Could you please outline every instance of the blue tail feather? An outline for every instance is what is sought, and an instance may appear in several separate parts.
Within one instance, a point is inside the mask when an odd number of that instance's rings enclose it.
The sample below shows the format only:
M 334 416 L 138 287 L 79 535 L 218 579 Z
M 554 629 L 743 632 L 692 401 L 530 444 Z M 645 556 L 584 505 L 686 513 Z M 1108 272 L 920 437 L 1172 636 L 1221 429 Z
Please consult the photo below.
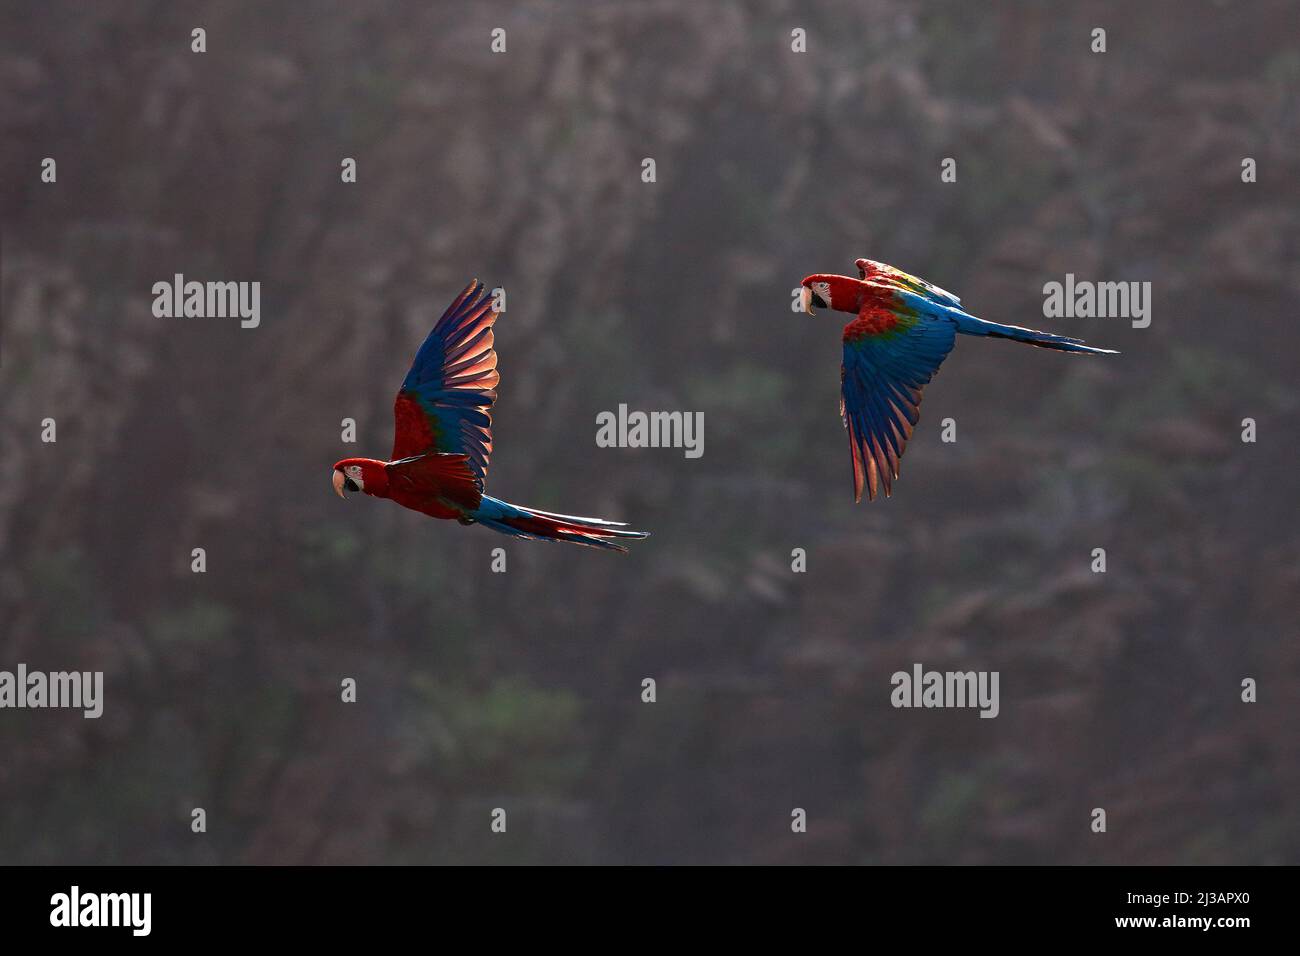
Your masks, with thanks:
M 484 495 L 478 509 L 468 515 L 471 519 L 493 530 L 516 537 L 537 540 L 560 541 L 592 547 L 626 552 L 626 548 L 608 539 L 635 539 L 647 537 L 649 533 L 624 529 L 622 523 L 607 521 L 603 519 L 568 516 L 519 506 Z
M 1044 348 L 1073 353 L 1118 354 L 1115 350 L 1106 349 L 1084 345 L 1080 339 L 1027 328 L 996 323 L 983 320 L 956 309 L 950 309 L 947 314 L 956 321 L 958 331 L 963 334 L 1004 338 Z

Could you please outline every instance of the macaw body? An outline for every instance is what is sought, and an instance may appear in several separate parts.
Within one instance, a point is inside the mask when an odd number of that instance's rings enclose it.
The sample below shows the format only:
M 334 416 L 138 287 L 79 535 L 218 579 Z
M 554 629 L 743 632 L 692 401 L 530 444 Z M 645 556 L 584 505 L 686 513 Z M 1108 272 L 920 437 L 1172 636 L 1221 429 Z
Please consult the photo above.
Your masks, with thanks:
M 334 464 L 333 483 L 337 494 L 358 490 L 374 497 L 386 498 L 430 517 L 484 526 L 516 537 L 565 542 L 626 552 L 615 540 L 647 537 L 644 532 L 626 530 L 622 523 L 558 514 L 511 504 L 483 493 L 492 449 L 491 410 L 499 381 L 493 329 L 497 314 L 483 284 L 474 280 L 450 306 L 422 344 L 394 402 L 395 432 L 392 459 L 347 458 Z
M 899 475 L 899 462 L 918 419 L 922 391 L 953 347 L 956 333 L 1004 338 L 1039 347 L 1079 354 L 1116 354 L 1112 351 L 1083 345 L 1080 340 L 1021 327 L 988 322 L 966 312 L 955 295 L 886 264 L 858 258 L 859 278 L 815 273 L 802 280 L 801 309 L 811 314 L 816 306 L 854 315 L 843 328 L 843 358 L 841 372 L 841 415 L 849 435 L 855 500 L 859 502 L 865 489 L 872 501 L 881 489 L 887 497 Z

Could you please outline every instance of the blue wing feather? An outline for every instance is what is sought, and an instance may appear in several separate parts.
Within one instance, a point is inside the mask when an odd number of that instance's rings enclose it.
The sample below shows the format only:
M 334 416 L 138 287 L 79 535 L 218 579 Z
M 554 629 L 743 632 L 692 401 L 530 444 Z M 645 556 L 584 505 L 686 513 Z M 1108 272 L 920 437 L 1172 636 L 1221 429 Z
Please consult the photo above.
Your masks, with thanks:
M 843 352 L 841 412 L 850 437 L 855 499 L 859 501 L 865 488 L 872 500 L 882 488 L 887 497 L 891 492 L 892 481 L 898 477 L 899 463 L 918 418 L 921 393 L 953 346 L 957 326 L 952 320 L 922 315 L 909 327 L 899 326 L 881 335 L 846 336 Z
M 485 483 L 492 448 L 491 427 L 491 408 L 497 397 L 495 388 L 499 381 L 494 348 L 493 326 L 497 314 L 492 308 L 492 300 L 482 283 L 475 279 L 446 310 L 420 347 L 399 392 L 394 407 L 396 427 L 392 459 L 406 458 L 431 451 L 466 455 L 481 490 Z

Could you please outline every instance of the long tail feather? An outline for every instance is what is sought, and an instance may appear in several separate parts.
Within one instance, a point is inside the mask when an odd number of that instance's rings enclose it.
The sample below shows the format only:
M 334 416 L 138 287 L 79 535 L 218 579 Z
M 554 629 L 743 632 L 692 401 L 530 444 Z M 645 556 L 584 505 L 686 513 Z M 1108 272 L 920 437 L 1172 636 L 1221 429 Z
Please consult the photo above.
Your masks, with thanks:
M 496 531 L 517 537 L 538 540 L 559 541 L 626 553 L 627 549 L 609 539 L 639 539 L 649 536 L 646 532 L 624 530 L 625 524 L 602 519 L 562 515 L 516 505 L 483 495 L 480 507 L 470 515 L 477 522 Z
M 1073 353 L 1118 354 L 1115 350 L 1094 347 L 1082 344 L 1082 340 L 1027 328 L 1000 324 L 986 321 L 955 309 L 948 312 L 956 319 L 959 332 L 970 335 L 985 336 L 1005 338 L 1039 347 Z

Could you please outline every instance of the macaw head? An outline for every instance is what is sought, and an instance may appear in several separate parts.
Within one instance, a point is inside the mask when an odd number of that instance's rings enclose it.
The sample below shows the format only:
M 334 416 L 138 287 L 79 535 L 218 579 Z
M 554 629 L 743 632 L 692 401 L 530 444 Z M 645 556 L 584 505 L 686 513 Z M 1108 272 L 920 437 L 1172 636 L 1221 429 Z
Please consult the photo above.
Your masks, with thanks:
M 844 276 L 821 274 L 814 274 L 804 278 L 801 284 L 802 288 L 800 300 L 801 311 L 815 315 L 815 308 L 820 308 L 851 312 L 856 311 L 855 305 L 857 281 Z
M 333 474 L 333 488 L 340 497 L 346 497 L 345 491 L 360 491 L 374 495 L 382 495 L 387 486 L 387 473 L 383 462 L 362 458 L 348 458 L 335 463 Z

